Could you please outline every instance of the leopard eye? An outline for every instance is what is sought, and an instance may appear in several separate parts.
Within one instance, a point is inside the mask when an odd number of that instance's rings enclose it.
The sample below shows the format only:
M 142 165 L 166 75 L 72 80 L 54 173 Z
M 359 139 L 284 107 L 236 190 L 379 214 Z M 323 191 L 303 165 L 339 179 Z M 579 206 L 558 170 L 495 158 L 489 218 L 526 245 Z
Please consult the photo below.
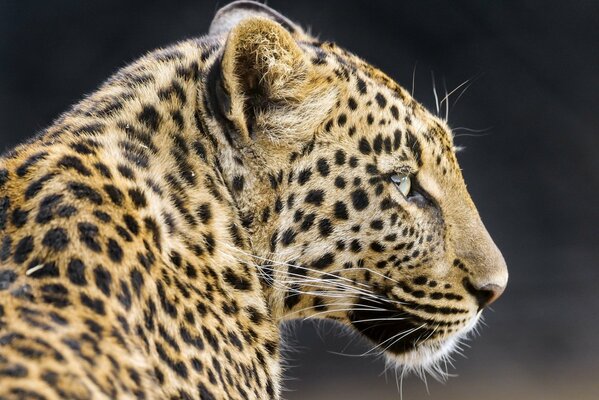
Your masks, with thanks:
M 410 193 L 411 187 L 411 179 L 410 177 L 406 175 L 401 175 L 395 174 L 390 177 L 391 180 L 399 191 L 401 192 L 403 196 L 407 198 L 409 193 Z

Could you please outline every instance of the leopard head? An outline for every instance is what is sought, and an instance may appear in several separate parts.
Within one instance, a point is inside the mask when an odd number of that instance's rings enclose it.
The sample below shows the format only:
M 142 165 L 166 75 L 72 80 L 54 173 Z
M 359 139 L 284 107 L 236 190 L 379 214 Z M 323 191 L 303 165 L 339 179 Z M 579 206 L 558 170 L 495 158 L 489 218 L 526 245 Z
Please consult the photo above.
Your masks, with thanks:
M 477 322 L 483 309 L 501 295 L 509 277 L 504 259 L 485 228 L 468 193 L 456 157 L 451 130 L 444 121 L 427 111 L 409 93 L 378 69 L 330 42 L 319 42 L 279 14 L 256 3 L 241 2 L 220 11 L 211 30 L 223 38 L 223 53 L 207 85 L 212 94 L 212 106 L 220 117 L 220 127 L 230 138 L 230 146 L 221 153 L 224 173 L 251 240 L 251 253 L 259 268 L 272 313 L 280 319 L 303 317 L 327 318 L 349 326 L 372 342 L 390 360 L 407 367 L 427 367 L 444 356 Z

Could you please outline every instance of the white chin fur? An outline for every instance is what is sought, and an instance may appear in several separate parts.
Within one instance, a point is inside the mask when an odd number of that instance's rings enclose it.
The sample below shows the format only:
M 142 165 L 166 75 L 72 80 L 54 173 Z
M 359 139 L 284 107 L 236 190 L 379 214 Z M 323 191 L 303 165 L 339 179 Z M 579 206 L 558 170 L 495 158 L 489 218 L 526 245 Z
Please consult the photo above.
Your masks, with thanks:
M 448 365 L 452 365 L 452 360 L 451 356 L 454 351 L 461 352 L 460 345 L 462 341 L 468 338 L 469 334 L 476 326 L 482 313 L 480 311 L 460 332 L 446 338 L 441 341 L 437 341 L 420 345 L 417 349 L 400 355 L 390 354 L 385 353 L 385 358 L 389 368 L 397 370 L 403 375 L 407 372 L 412 372 L 424 379 L 425 375 L 427 374 L 440 381 L 444 381 L 452 375 L 448 373 Z

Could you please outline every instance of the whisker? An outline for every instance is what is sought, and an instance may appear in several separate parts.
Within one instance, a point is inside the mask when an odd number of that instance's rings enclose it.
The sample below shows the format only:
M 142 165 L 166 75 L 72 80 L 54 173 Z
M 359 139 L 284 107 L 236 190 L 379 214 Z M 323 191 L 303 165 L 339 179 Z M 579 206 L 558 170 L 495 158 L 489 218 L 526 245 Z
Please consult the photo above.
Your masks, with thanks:
M 434 78 L 434 73 L 435 72 L 431 71 L 431 75 L 433 88 L 433 92 L 435 100 L 436 112 L 437 115 L 439 115 L 439 99 L 437 94 L 435 76 Z

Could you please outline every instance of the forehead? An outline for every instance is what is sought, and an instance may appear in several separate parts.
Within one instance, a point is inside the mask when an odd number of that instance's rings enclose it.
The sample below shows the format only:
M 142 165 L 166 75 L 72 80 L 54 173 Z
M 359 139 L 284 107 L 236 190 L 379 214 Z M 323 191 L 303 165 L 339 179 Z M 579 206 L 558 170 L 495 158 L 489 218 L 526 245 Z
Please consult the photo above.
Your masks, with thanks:
M 330 42 L 315 42 L 304 43 L 304 47 L 310 56 L 312 64 L 320 68 L 329 68 L 344 89 L 339 105 L 342 109 L 348 106 L 352 115 L 366 114 L 365 121 L 376 128 L 363 133 L 367 135 L 376 135 L 382 131 L 394 131 L 398 129 L 413 136 L 421 143 L 421 147 L 427 147 L 435 161 L 440 158 L 447 159 L 452 166 L 457 164 L 454 154 L 454 147 L 451 131 L 445 122 L 428 111 L 410 95 L 411 94 L 383 72 L 350 52 Z

